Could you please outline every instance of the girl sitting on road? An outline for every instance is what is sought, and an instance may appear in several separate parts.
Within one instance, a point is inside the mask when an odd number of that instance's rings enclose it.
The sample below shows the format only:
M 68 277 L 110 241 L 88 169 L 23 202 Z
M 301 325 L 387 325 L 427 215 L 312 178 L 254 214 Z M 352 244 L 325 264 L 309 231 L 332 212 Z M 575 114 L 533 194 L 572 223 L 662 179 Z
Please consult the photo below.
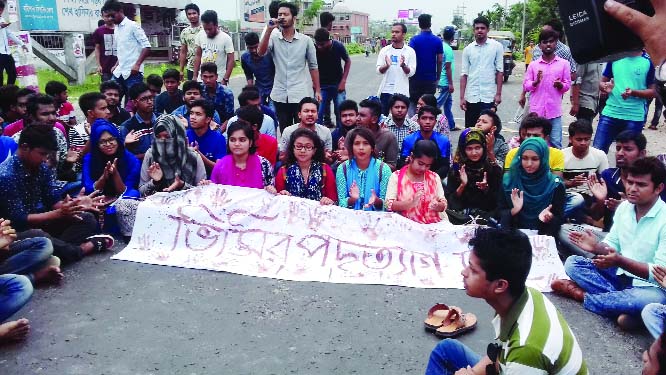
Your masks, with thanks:
M 287 163 L 278 170 L 275 181 L 275 188 L 279 194 L 295 196 L 320 202 L 323 205 L 331 205 L 337 203 L 337 194 L 335 176 L 332 170 L 324 161 L 324 146 L 317 134 L 308 129 L 300 128 L 292 133 L 287 150 Z
M 430 171 L 430 167 L 435 161 L 438 155 L 437 145 L 429 140 L 418 140 L 415 145 L 410 156 L 410 162 L 402 168 L 392 174 L 389 180 L 386 196 L 386 208 L 390 211 L 396 212 L 416 222 L 424 224 L 436 223 L 447 219 L 446 212 L 447 204 L 439 175 L 434 172 Z
M 542 138 L 532 137 L 524 140 L 512 162 L 510 168 L 503 178 L 503 192 L 500 196 L 498 207 L 502 212 L 501 223 L 503 227 L 539 230 L 539 234 L 549 235 L 555 237 L 559 231 L 563 219 L 566 194 L 563 182 L 558 176 L 552 174 L 549 167 L 549 147 Z
M 345 140 L 345 148 L 351 151 L 351 158 L 340 165 L 337 169 L 336 180 L 339 206 L 358 210 L 382 211 L 388 183 L 391 173 L 390 167 L 373 156 L 375 152 L 375 139 L 371 131 L 366 128 L 357 128 L 349 132 Z
M 227 132 L 227 155 L 217 161 L 211 173 L 211 180 L 202 182 L 205 184 L 211 183 L 234 186 L 262 189 L 264 188 L 271 193 L 277 193 L 273 184 L 273 168 L 270 162 L 263 157 L 256 154 L 255 136 L 251 125 L 245 121 L 239 120 L 229 126 Z

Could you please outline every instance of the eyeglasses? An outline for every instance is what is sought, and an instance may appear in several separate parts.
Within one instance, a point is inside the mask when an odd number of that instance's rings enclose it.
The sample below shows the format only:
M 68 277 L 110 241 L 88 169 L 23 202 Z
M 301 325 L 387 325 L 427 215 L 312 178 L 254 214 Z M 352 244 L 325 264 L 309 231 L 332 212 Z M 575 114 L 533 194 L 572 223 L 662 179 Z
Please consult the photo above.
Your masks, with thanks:
M 499 372 L 497 370 L 497 363 L 502 347 L 500 344 L 494 343 L 490 343 L 487 347 L 487 355 L 492 362 L 486 366 L 486 375 L 499 375 Z
M 311 151 L 315 149 L 315 147 L 311 145 L 295 145 L 294 148 L 295 150 L 300 151 Z
M 112 145 L 113 145 L 117 143 L 117 139 L 115 138 L 109 138 L 102 140 L 100 138 L 99 145 L 103 146 Z
M 147 96 L 143 97 L 136 99 L 141 102 L 149 102 L 154 101 L 155 97 L 153 96 Z

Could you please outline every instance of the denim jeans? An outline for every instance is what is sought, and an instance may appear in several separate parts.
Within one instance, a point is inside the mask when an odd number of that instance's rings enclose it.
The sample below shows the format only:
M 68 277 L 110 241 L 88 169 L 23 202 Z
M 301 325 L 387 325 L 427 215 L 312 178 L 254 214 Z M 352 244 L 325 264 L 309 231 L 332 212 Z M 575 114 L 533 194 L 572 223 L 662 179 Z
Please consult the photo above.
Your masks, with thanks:
M 53 253 L 53 246 L 50 240 L 44 237 L 35 237 L 13 242 L 9 247 L 9 258 L 0 264 L 0 274 L 15 274 L 26 275 L 34 282 L 31 274 L 43 268 Z
M 431 353 L 425 373 L 427 375 L 446 375 L 453 374 L 460 369 L 476 365 L 482 357 L 457 340 L 453 339 L 444 339 L 438 343 Z
M 341 125 L 339 107 L 342 102 L 346 99 L 346 91 L 338 92 L 338 85 L 329 85 L 327 86 L 321 86 L 321 92 L 322 100 L 319 106 L 318 113 L 318 124 L 324 124 L 324 117 L 326 109 L 330 107 L 330 103 L 333 102 L 334 107 L 334 111 L 336 119 L 336 128 L 339 128 Z
M 564 215 L 565 219 L 572 218 L 576 218 L 578 214 L 580 209 L 585 205 L 585 200 L 583 196 L 579 193 L 571 192 L 566 192 L 566 199 L 564 211 Z
M 0 322 L 3 322 L 24 306 L 28 301 L 32 295 L 33 291 L 33 287 L 31 282 L 26 276 L 11 274 L 0 275 Z
M 593 141 L 593 147 L 608 153 L 610 146 L 620 132 L 626 130 L 630 130 L 637 133 L 641 133 L 645 122 L 639 121 L 622 120 L 609 117 L 604 115 L 600 115 L 599 121 Z
M 437 102 L 438 108 L 442 108 L 444 114 L 447 119 L 449 126 L 451 130 L 455 128 L 455 120 L 454 116 L 452 112 L 453 96 L 449 92 L 449 86 L 437 86 L 440 91 L 437 97 Z
M 127 104 L 129 89 L 134 85 L 143 81 L 144 78 L 143 73 L 139 72 L 138 74 L 130 76 L 126 78 L 120 77 L 113 77 L 114 80 L 120 85 L 122 90 L 120 94 L 120 100 L 125 96 L 125 104 Z
M 549 120 L 551 124 L 552 128 L 550 135 L 550 142 L 553 147 L 558 149 L 562 149 L 562 120 L 561 116 L 556 118 L 553 118 Z
M 658 303 L 651 303 L 644 307 L 641 313 L 641 316 L 646 327 L 652 336 L 656 339 L 661 335 L 664 329 L 664 321 L 666 318 L 666 305 Z
M 597 314 L 611 318 L 615 318 L 621 314 L 628 314 L 638 318 L 644 307 L 650 303 L 666 303 L 666 292 L 657 287 L 645 286 L 632 286 L 633 278 L 623 275 L 616 275 L 617 268 L 600 269 L 595 266 L 591 259 L 580 256 L 570 256 L 565 263 L 566 274 L 586 291 L 583 306 L 588 310 Z

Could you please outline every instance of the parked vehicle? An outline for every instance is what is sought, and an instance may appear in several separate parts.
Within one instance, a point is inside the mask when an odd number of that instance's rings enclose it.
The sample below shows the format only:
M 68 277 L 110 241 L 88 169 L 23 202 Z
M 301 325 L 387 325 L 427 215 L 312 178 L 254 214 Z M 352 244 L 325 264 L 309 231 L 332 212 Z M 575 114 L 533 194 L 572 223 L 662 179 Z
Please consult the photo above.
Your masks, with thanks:
M 492 31 L 488 33 L 488 37 L 497 41 L 503 45 L 504 49 L 503 63 L 504 67 L 504 82 L 508 81 L 509 77 L 512 73 L 512 71 L 515 66 L 513 54 L 514 49 L 516 40 L 515 36 L 512 32 L 508 31 Z

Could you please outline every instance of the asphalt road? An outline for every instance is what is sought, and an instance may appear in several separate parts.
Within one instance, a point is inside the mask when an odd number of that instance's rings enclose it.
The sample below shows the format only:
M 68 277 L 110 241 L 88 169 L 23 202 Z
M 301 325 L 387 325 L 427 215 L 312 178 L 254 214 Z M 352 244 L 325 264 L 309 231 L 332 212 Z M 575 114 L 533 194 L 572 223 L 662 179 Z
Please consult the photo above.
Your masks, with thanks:
M 430 352 L 439 340 L 423 330 L 423 320 L 429 307 L 438 302 L 459 306 L 478 315 L 478 328 L 460 339 L 481 353 L 494 337 L 490 322 L 493 312 L 483 301 L 470 298 L 461 290 L 431 290 L 400 287 L 297 282 L 248 277 L 233 274 L 137 264 L 110 260 L 108 254 L 99 254 L 65 269 L 66 280 L 61 287 L 36 290 L 31 302 L 14 317 L 30 318 L 32 331 L 27 342 L 3 348 L 0 352 L 0 374 L 390 374 L 423 374 Z M 631 334 L 621 333 L 613 323 L 586 311 L 579 305 L 552 295 L 548 295 L 568 321 L 579 342 L 592 373 L 634 374 L 640 372 L 642 352 L 652 341 L 645 332 Z M 374 92 L 380 80 L 374 72 L 374 59 L 355 56 L 348 88 L 350 98 L 358 100 Z M 500 114 L 505 121 L 513 116 L 520 87 L 519 80 L 512 76 L 505 88 Z M 243 77 L 233 79 L 232 88 L 240 88 Z M 459 109 L 455 117 L 462 117 Z

